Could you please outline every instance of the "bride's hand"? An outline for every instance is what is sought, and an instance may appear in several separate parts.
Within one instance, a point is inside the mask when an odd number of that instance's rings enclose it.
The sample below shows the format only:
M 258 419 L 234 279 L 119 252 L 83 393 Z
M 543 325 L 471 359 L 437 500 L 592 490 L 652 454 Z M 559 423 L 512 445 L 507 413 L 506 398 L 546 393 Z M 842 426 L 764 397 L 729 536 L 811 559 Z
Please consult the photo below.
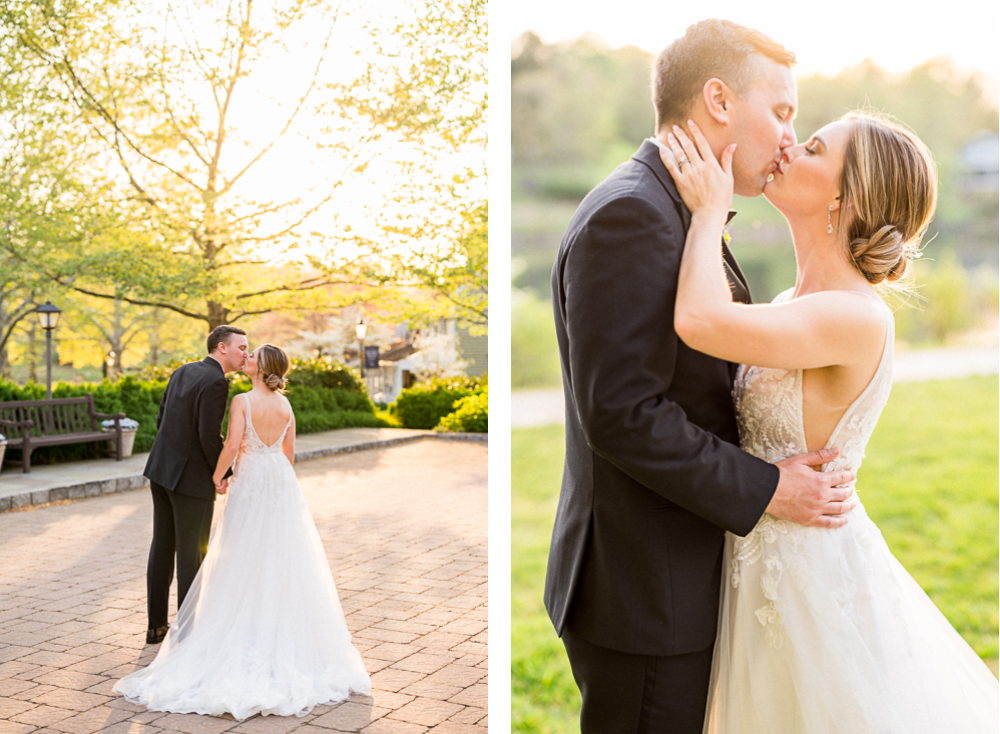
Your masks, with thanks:
M 707 140 L 694 122 L 689 120 L 688 124 L 694 139 L 694 143 L 676 124 L 668 137 L 670 152 L 660 147 L 660 157 L 673 179 L 681 196 L 691 213 L 719 214 L 725 219 L 732 204 L 734 181 L 732 170 L 732 161 L 736 144 L 729 145 L 722 152 L 721 161 L 717 161 Z

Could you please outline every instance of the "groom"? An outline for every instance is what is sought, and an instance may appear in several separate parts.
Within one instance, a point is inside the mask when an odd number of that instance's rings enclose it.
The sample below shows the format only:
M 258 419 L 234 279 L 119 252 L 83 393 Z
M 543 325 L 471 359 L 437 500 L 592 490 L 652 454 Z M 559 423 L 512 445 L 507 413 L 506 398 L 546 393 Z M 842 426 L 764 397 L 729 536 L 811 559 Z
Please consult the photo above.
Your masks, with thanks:
M 149 479 L 154 508 L 153 536 L 147 567 L 148 644 L 161 643 L 168 630 L 168 599 L 174 572 L 174 556 L 176 551 L 178 584 L 177 607 L 181 605 L 205 556 L 212 520 L 216 490 L 213 476 L 223 444 L 220 432 L 227 405 L 229 387 L 225 374 L 243 369 L 248 355 L 248 343 L 245 330 L 229 326 L 218 326 L 210 333 L 207 340 L 208 356 L 203 360 L 182 365 L 171 376 L 161 401 L 157 418 L 158 432 L 144 470 L 144 476 Z
M 674 123 L 686 131 L 688 118 L 699 124 L 717 156 L 731 143 L 738 143 L 733 165 L 736 194 L 758 196 L 795 135 L 791 125 L 797 102 L 792 53 L 763 34 L 727 21 L 707 20 L 695 24 L 658 56 L 652 81 L 657 133 L 583 200 L 567 228 L 553 269 L 552 289 L 566 400 L 566 462 L 549 557 L 545 593 L 546 609 L 564 643 L 582 698 L 582 734 L 701 734 L 717 623 L 724 530 L 745 536 L 765 512 L 798 523 L 838 528 L 853 505 L 850 489 L 833 488 L 854 478 L 849 472 L 819 473 L 812 468 L 835 458 L 832 452 L 820 451 L 770 464 L 741 451 L 732 398 L 735 365 L 691 350 L 672 329 L 678 272 L 690 216 L 657 152 Z M 735 300 L 750 302 L 746 283 L 725 241 L 720 244 Z

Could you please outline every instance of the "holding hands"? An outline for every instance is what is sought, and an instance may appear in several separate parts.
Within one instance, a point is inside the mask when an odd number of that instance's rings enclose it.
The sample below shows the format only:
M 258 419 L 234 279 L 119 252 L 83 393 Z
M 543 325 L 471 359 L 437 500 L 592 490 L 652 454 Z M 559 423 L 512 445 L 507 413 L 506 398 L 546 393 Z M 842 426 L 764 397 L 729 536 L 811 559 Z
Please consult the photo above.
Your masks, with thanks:
M 736 144 L 731 144 L 724 149 L 720 161 L 716 159 L 708 142 L 694 121 L 687 120 L 693 140 L 678 126 L 674 125 L 667 138 L 670 150 L 660 149 L 661 160 L 671 175 L 683 200 L 693 215 L 720 217 L 724 223 L 732 202 L 734 183 L 732 164 Z

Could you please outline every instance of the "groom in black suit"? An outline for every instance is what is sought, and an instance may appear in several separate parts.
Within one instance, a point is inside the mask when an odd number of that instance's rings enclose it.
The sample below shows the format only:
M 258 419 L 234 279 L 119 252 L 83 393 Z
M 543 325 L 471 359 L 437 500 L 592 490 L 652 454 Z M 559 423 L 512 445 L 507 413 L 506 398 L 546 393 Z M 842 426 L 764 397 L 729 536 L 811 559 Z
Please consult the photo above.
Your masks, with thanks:
M 825 450 L 771 464 L 741 451 L 732 398 L 735 365 L 692 350 L 674 333 L 673 317 L 679 267 L 690 216 L 658 154 L 672 127 L 693 118 L 718 154 L 730 143 L 738 143 L 733 166 L 737 194 L 760 195 L 768 176 L 776 174 L 783 148 L 796 143 L 791 123 L 797 103 L 791 53 L 761 33 L 727 21 L 698 22 L 657 57 L 653 87 L 658 133 L 584 198 L 565 232 L 551 277 L 566 404 L 566 462 L 548 563 L 545 606 L 565 645 L 582 698 L 582 734 L 701 734 L 718 612 L 724 530 L 745 536 L 765 512 L 797 523 L 839 527 L 852 507 L 849 489 L 831 489 L 854 476 L 846 472 L 819 473 L 812 468 L 835 457 Z M 720 243 L 735 300 L 750 302 L 748 287 L 725 241 Z
M 212 331 L 207 339 L 208 355 L 204 360 L 181 365 L 171 376 L 161 401 L 157 418 L 158 431 L 143 474 L 149 479 L 154 508 L 154 528 L 147 569 L 147 603 L 148 615 L 147 644 L 162 642 L 168 628 L 169 589 L 173 579 L 175 552 L 177 557 L 178 594 L 177 607 L 181 605 L 205 556 L 211 527 L 216 491 L 213 477 L 223 445 L 220 430 L 227 406 L 229 387 L 225 374 L 243 369 L 249 352 L 245 330 L 229 326 L 219 326 Z

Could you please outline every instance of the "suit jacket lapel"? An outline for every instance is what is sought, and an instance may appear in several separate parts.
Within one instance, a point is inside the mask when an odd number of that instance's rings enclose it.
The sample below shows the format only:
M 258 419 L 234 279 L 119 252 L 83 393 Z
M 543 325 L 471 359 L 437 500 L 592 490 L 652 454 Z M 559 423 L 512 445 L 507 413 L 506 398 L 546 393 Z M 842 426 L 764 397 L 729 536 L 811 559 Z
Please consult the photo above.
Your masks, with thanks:
M 746 303 L 753 303 L 747 282 L 740 268 L 725 239 L 723 239 L 722 246 L 723 258 L 734 299 Z M 731 211 L 727 224 L 736 213 Z

